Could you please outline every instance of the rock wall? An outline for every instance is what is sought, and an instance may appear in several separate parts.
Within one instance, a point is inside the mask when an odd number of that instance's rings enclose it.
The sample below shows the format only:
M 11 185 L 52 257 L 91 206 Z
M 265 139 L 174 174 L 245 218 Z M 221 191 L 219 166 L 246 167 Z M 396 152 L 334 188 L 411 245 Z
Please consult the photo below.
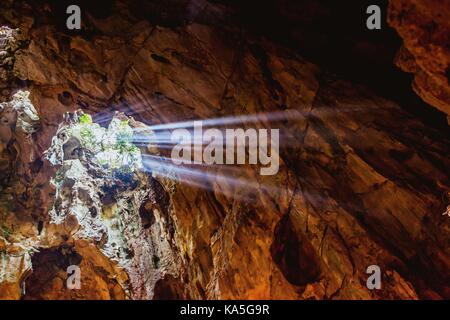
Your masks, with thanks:
M 390 1 L 388 20 L 405 42 L 399 51 L 395 62 L 401 69 L 414 75 L 413 89 L 423 100 L 449 115 L 450 111 L 450 23 L 448 18 L 450 14 L 450 1 Z
M 12 60 L 5 86 L 21 86 L 30 92 L 29 99 L 38 117 L 36 129 L 21 134 L 17 118 L 20 112 L 8 102 L 1 107 L 2 190 L 0 211 L 2 216 L 0 298 L 53 299 L 64 298 L 95 299 L 381 299 L 450 298 L 449 216 L 443 214 L 449 204 L 449 139 L 447 133 L 429 126 L 394 102 L 376 95 L 365 87 L 342 79 L 307 61 L 294 51 L 240 27 L 233 19 L 234 7 L 219 2 L 193 1 L 147 2 L 122 0 L 106 11 L 97 11 L 87 3 L 82 32 L 68 32 L 57 14 L 64 3 L 5 1 L 1 4 L 1 16 L 7 25 L 20 30 L 20 49 L 7 51 Z M 202 188 L 152 173 L 151 165 L 139 180 L 148 201 L 127 212 L 116 197 L 108 205 L 118 208 L 117 214 L 137 221 L 142 235 L 126 234 L 123 249 L 129 250 L 128 265 L 104 252 L 105 242 L 95 236 L 72 234 L 73 220 L 52 221 L 51 214 L 58 191 L 52 183 L 58 168 L 48 161 L 46 156 L 67 113 L 73 114 L 78 108 L 93 116 L 94 121 L 108 122 L 117 110 L 134 119 L 137 126 L 201 119 L 282 111 L 286 116 L 275 123 L 263 116 L 252 126 L 280 128 L 283 142 L 280 147 L 280 172 L 274 176 L 260 176 L 256 166 L 207 167 Z M 82 289 L 71 291 L 65 288 L 65 268 L 70 264 L 78 264 L 83 272 Z M 374 264 L 381 266 L 383 290 L 368 290 L 366 268 Z M 140 145 L 143 155 L 165 155 L 166 150 L 153 150 Z M 102 217 L 111 211 L 94 199 Z M 5 121 L 7 113 L 14 114 L 12 123 Z M 91 173 L 86 179 L 99 179 L 99 174 Z M 398 8 L 391 4 L 391 16 Z

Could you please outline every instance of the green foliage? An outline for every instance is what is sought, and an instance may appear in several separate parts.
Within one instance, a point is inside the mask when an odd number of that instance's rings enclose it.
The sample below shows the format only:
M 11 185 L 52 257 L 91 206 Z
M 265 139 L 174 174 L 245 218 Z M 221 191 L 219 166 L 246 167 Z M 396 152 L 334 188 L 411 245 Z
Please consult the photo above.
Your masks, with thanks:
M 79 123 L 82 124 L 93 124 L 93 122 L 91 116 L 87 114 L 84 114 L 79 117 Z
M 88 114 L 84 114 L 79 117 L 79 122 L 73 125 L 70 129 L 69 134 L 79 139 L 82 147 L 88 149 L 94 156 L 95 161 L 105 169 L 109 174 L 113 175 L 113 171 L 117 169 L 121 169 L 118 175 L 127 181 L 137 167 L 141 167 L 140 158 L 140 150 L 132 142 L 134 133 L 127 120 L 120 120 L 114 117 L 107 129 L 102 127 L 96 123 L 93 123 L 92 119 Z M 56 176 L 55 181 L 60 180 Z
M 132 137 L 128 135 L 120 132 L 116 135 L 116 144 L 112 147 L 117 150 L 121 153 L 135 153 L 139 150 L 135 145 L 130 142 L 131 138 Z
M 8 238 L 12 233 L 12 230 L 8 228 L 9 227 L 3 225 L 0 229 L 1 229 L 2 233 L 4 238 Z
M 121 153 L 127 152 L 128 148 L 128 144 L 129 144 L 127 135 L 119 132 L 116 137 L 116 142 L 113 148 L 117 150 Z
M 117 150 L 121 153 L 128 153 L 133 152 L 136 150 L 132 147 L 136 147 L 131 143 L 133 133 L 131 129 L 128 124 L 129 120 L 121 120 L 117 127 L 117 132 L 115 133 L 116 137 L 116 142 L 113 148 Z
M 90 147 L 94 146 L 97 142 L 94 134 L 91 129 L 87 126 L 85 126 L 80 129 L 80 135 L 83 143 L 89 147 Z

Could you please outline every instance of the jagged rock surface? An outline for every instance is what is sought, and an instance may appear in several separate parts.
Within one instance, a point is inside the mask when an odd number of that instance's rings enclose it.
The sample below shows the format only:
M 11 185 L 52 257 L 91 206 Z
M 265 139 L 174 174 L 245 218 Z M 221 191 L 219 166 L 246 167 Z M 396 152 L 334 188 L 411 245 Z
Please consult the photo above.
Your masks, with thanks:
M 7 232 L 0 236 L 2 267 L 0 290 L 2 298 L 19 298 L 25 281 L 25 298 L 115 298 L 156 299 L 179 298 L 301 299 L 450 298 L 449 218 L 442 214 L 448 205 L 449 179 L 449 139 L 445 134 L 427 126 L 392 102 L 377 96 L 365 88 L 339 79 L 305 60 L 294 52 L 221 22 L 229 12 L 224 5 L 192 1 L 189 6 L 173 3 L 182 17 L 193 17 L 183 21 L 167 7 L 154 4 L 136 8 L 123 0 L 106 15 L 92 14 L 85 16 L 86 34 L 67 33 L 52 19 L 54 7 L 43 4 L 28 5 L 21 1 L 12 8 L 6 0 L 2 15 L 12 26 L 20 28 L 28 45 L 14 53 L 14 76 L 29 83 L 30 99 L 39 116 L 39 128 L 29 136 L 13 138 L 15 128 L 2 135 L 2 149 L 12 161 L 4 162 L 9 179 L 2 180 L 4 203 L 19 203 L 15 208 L 0 208 Z M 239 176 L 247 184 L 232 184 L 221 179 L 219 174 L 228 175 L 227 168 L 208 167 L 210 191 L 160 177 L 150 179 L 145 189 L 153 199 L 141 209 L 154 214 L 142 238 L 125 235 L 134 259 L 131 267 L 121 267 L 102 253 L 96 238 L 73 239 L 66 227 L 51 222 L 50 211 L 56 193 L 50 182 L 57 172 L 45 157 L 65 113 L 80 109 L 94 115 L 112 114 L 111 110 L 119 110 L 143 123 L 152 124 L 284 110 L 290 117 L 277 125 L 283 133 L 280 173 L 275 176 L 258 176 L 259 169 L 250 166 L 240 167 Z M 67 292 L 64 288 L 64 268 L 75 259 L 88 276 L 81 291 Z M 377 264 L 383 272 L 383 290 L 369 291 L 366 286 L 366 267 Z M 156 8 L 161 12 L 162 21 L 141 18 Z M 45 287 L 35 273 L 51 274 L 50 286 Z M 11 144 L 21 152 L 11 152 Z M 256 125 L 262 128 L 268 119 Z M 53 266 L 45 271 L 47 261 Z
M 450 114 L 450 23 L 449 19 L 450 11 L 450 1 L 404 0 L 400 1 L 390 1 L 388 21 L 397 31 L 403 39 L 404 43 L 396 58 L 396 63 L 401 69 L 414 75 L 413 89 L 425 101 L 448 115 Z

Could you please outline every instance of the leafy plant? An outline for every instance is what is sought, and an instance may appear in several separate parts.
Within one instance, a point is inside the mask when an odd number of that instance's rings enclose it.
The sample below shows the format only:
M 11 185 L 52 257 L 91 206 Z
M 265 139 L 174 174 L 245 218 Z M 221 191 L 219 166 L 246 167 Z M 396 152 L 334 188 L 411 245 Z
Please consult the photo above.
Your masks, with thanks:
M 132 128 L 129 124 L 129 120 L 121 120 L 114 117 L 110 124 L 106 129 L 93 122 L 90 115 L 84 114 L 79 117 L 79 121 L 71 127 L 70 134 L 78 139 L 81 143 L 82 147 L 88 149 L 91 153 L 95 155 L 95 161 L 111 174 L 113 170 L 121 168 L 123 172 L 122 176 L 128 180 L 131 173 L 137 168 L 141 166 L 140 161 L 140 150 L 132 142 L 134 133 Z
M 118 132 L 116 139 L 117 139 L 114 148 L 115 149 L 119 151 L 121 153 L 127 152 L 128 148 L 128 144 L 129 144 L 127 140 L 128 139 L 127 135 L 119 133 Z
M 80 136 L 84 145 L 85 145 L 90 148 L 96 145 L 97 143 L 96 138 L 92 130 L 87 126 L 80 128 Z
M 8 238 L 12 233 L 12 230 L 8 228 L 9 227 L 3 225 L 1 228 L 2 233 L 4 238 Z
M 82 124 L 93 124 L 93 122 L 91 116 L 87 114 L 84 114 L 79 117 L 79 123 Z

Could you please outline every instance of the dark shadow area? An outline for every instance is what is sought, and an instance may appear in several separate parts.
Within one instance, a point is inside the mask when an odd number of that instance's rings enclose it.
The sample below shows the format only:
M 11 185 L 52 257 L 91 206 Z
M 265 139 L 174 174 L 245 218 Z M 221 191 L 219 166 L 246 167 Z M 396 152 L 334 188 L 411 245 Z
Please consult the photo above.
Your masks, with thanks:
M 310 61 L 318 65 L 324 70 L 335 73 L 340 78 L 366 85 L 380 96 L 390 99 L 400 104 L 402 108 L 415 115 L 428 125 L 445 131 L 450 132 L 446 117 L 443 113 L 421 100 L 414 92 L 412 88 L 413 76 L 402 71 L 395 66 L 393 62 L 395 56 L 402 43 L 401 39 L 394 30 L 387 23 L 388 0 L 356 0 L 343 2 L 330 0 L 270 0 L 259 3 L 257 11 L 253 3 L 234 0 L 223 0 L 234 7 L 242 25 L 256 35 L 267 37 L 276 42 L 293 49 Z M 382 13 L 382 30 L 369 30 L 366 26 L 366 20 L 369 16 L 366 12 L 367 7 L 374 4 L 380 6 Z
M 24 300 L 28 300 L 43 299 L 42 293 L 47 294 L 56 288 L 51 287 L 55 285 L 55 279 L 62 276 L 67 277 L 66 270 L 71 265 L 79 265 L 83 258 L 77 253 L 73 247 L 66 246 L 62 246 L 57 248 L 43 249 L 33 255 L 31 259 L 32 261 L 33 271 L 29 277 L 25 281 L 25 294 L 23 297 Z M 66 285 L 60 280 L 61 284 Z
M 154 295 L 153 300 L 180 300 L 189 299 L 184 292 L 184 287 L 183 283 L 179 279 L 167 274 L 164 278 L 157 281 L 154 288 Z
M 294 285 L 301 286 L 318 281 L 320 278 L 321 273 L 320 260 L 316 255 L 313 247 L 301 234 L 296 231 L 288 214 L 281 219 L 275 230 L 275 237 L 271 247 L 271 254 L 273 259 L 287 280 Z

